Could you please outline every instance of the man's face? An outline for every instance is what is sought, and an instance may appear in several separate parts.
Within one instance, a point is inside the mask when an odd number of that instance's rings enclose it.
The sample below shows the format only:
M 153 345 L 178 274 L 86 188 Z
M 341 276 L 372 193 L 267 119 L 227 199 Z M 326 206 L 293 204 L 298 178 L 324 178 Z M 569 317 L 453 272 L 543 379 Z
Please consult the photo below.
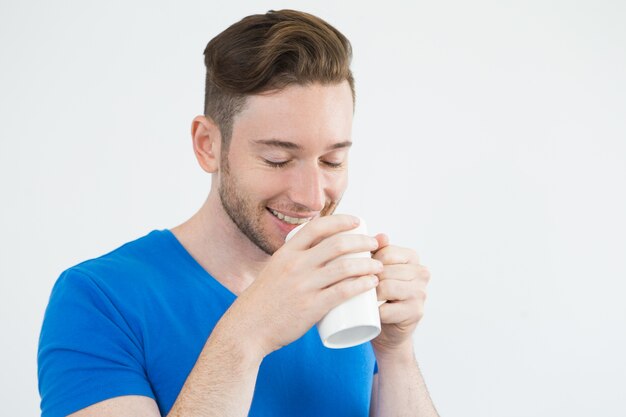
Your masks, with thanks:
M 288 232 L 307 219 L 332 214 L 346 189 L 348 180 L 347 163 L 351 134 L 353 107 L 351 91 L 348 82 L 327 85 L 315 84 L 304 86 L 294 85 L 277 92 L 267 93 L 248 97 L 243 111 L 235 117 L 231 141 L 227 154 L 221 154 L 221 166 L 218 173 L 219 193 L 224 209 L 242 233 L 267 254 L 273 254 L 283 243 Z

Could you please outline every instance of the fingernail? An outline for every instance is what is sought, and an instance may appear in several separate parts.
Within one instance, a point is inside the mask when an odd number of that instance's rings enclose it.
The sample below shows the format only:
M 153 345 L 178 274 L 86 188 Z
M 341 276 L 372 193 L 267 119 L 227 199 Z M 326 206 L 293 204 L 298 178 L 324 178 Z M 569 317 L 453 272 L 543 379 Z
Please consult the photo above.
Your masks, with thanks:
M 378 277 L 374 275 L 372 278 L 372 285 L 376 286 L 379 282 L 379 281 Z

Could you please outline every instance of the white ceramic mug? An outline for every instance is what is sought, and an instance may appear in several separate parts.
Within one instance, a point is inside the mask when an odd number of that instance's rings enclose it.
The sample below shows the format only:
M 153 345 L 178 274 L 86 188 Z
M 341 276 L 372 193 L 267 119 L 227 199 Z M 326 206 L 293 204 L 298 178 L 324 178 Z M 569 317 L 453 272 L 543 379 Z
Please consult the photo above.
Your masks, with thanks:
M 380 316 L 378 308 L 384 301 L 377 301 L 376 289 L 374 288 L 349 299 L 330 310 L 316 325 L 321 339 L 324 346 L 335 349 L 352 347 L 369 341 L 378 336 L 381 330 Z M 338 234 L 362 234 L 367 235 L 367 227 L 363 219 L 359 218 L 360 222 L 358 227 Z M 350 258 L 371 257 L 370 251 L 343 255 L 335 259 Z M 306 225 L 305 223 L 292 230 L 286 237 L 286 241 L 290 240 L 296 233 Z

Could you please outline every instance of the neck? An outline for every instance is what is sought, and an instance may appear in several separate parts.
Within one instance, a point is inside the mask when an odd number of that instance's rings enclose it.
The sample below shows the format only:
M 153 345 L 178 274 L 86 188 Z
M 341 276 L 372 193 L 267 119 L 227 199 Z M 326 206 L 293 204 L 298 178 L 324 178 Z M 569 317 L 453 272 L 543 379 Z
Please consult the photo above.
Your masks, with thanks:
M 240 231 L 224 210 L 216 190 L 212 188 L 208 198 L 198 212 L 185 222 L 171 229 L 172 232 L 183 246 L 190 254 L 209 274 L 236 295 L 244 291 L 256 278 L 268 260 L 270 256 L 255 245 Z

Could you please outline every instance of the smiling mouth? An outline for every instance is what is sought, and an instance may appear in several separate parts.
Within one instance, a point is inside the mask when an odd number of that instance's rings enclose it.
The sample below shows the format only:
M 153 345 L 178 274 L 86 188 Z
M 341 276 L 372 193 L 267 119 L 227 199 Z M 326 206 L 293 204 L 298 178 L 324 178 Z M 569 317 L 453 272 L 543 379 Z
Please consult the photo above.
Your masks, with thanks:
M 268 208 L 268 211 L 276 217 L 281 220 L 289 224 L 295 225 L 299 225 L 307 222 L 312 219 L 311 217 L 301 218 L 297 218 L 284 215 L 284 214 L 270 208 Z

